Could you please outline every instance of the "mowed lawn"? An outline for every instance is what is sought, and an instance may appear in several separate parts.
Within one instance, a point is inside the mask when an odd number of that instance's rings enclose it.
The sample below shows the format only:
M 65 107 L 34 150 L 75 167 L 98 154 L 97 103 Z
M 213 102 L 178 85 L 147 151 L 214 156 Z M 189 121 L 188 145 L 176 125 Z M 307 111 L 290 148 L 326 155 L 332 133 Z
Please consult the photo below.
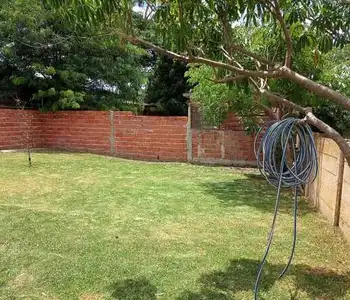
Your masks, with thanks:
M 275 200 L 275 191 L 256 175 L 246 174 L 232 168 L 210 167 L 171 163 L 154 163 L 131 161 L 87 154 L 33 154 L 33 168 L 28 168 L 25 153 L 2 153 L 0 160 L 0 299 L 70 299 L 99 300 L 103 299 L 144 300 L 163 299 L 206 300 L 251 299 L 257 268 L 265 247 Z M 275 280 L 286 263 L 291 246 L 292 210 L 291 195 L 284 194 L 274 242 L 262 280 L 261 299 L 350 299 L 350 251 L 340 234 L 301 200 L 298 241 L 296 256 L 288 275 L 280 281 Z

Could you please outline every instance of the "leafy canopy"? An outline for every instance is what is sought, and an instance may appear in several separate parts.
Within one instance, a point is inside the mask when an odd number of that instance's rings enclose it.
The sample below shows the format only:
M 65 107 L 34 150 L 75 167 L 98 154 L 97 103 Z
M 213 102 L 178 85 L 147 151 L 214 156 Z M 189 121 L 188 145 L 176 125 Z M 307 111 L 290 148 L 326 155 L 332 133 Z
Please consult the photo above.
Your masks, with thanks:
M 162 43 L 169 48 L 184 51 L 204 52 L 211 57 L 218 55 L 218 45 L 226 44 L 227 38 L 226 34 L 236 23 L 248 26 L 252 25 L 267 28 L 272 32 L 280 32 L 280 40 L 283 39 L 278 23 L 271 9 L 273 1 L 269 0 L 239 0 L 233 1 L 193 0 L 164 1 L 98 0 L 44 0 L 45 3 L 53 4 L 75 24 L 96 24 L 103 20 L 107 20 L 110 16 L 117 15 L 118 19 L 114 24 L 116 29 L 132 34 L 136 34 L 132 13 L 133 7 L 141 4 L 154 12 L 150 15 L 155 19 L 155 29 L 162 38 Z M 294 46 L 317 45 L 321 51 L 329 50 L 333 46 L 343 46 L 350 41 L 350 5 L 347 1 L 329 0 L 280 0 L 279 5 L 286 23 L 291 30 L 297 30 L 299 35 Z
M 179 61 L 174 61 L 173 59 L 163 56 L 159 56 L 155 65 L 153 73 L 150 77 L 145 96 L 145 103 L 154 104 L 157 106 L 157 114 L 174 115 L 187 115 L 188 111 L 187 112 L 188 107 L 187 102 L 189 100 L 182 95 L 190 91 L 190 86 L 184 73 L 187 71 L 187 65 Z
M 75 109 L 79 108 L 120 109 L 124 107 L 129 109 L 131 104 L 139 101 L 141 86 L 146 82 L 142 62 L 144 51 L 131 45 L 121 45 L 117 37 L 106 34 L 105 30 L 98 27 L 73 28 L 57 11 L 44 8 L 40 0 L 27 1 L 23 0 L 5 0 L 0 3 L 0 80 L 1 100 L 18 97 L 31 101 L 31 105 L 45 109 Z

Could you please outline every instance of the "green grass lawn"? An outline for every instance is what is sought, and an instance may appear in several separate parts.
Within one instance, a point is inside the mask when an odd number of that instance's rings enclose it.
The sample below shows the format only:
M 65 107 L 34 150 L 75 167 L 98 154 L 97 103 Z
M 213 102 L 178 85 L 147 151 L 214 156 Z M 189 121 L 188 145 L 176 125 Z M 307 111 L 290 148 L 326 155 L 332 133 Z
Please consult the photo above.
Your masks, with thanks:
M 252 299 L 252 290 L 258 265 L 263 253 L 272 216 L 276 191 L 257 176 L 247 175 L 229 168 L 196 166 L 186 164 L 138 162 L 85 154 L 33 154 L 33 168 L 28 168 L 25 153 L 7 153 L 0 156 L 0 299 L 61 299 L 98 300 L 102 299 L 141 300 L 165 299 L 204 300 Z M 262 281 L 261 299 L 350 299 L 350 251 L 339 233 L 301 200 L 300 207 L 299 232 L 296 256 L 288 275 L 280 281 L 275 281 L 287 260 L 291 245 L 292 205 L 291 195 L 284 195 L 275 238 Z

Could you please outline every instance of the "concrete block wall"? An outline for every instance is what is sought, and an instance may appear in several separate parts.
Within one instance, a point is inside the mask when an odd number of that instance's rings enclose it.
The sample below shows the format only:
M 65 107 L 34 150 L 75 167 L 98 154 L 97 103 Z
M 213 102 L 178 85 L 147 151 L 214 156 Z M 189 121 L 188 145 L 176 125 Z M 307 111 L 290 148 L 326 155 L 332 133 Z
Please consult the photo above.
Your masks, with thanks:
M 333 140 L 323 137 L 320 135 L 316 135 L 316 145 L 318 153 L 319 171 L 315 181 L 306 187 L 306 195 L 309 200 L 334 226 L 338 226 L 344 234 L 346 238 L 350 241 L 350 168 L 345 161 L 338 146 Z
M 337 176 L 339 166 L 340 150 L 334 141 L 318 136 L 316 138 L 316 145 L 318 152 L 319 171 L 318 175 L 313 183 L 308 186 L 308 195 L 313 205 L 332 223 L 334 218 L 338 179 Z
M 344 169 L 342 184 L 341 193 L 340 214 L 339 222 L 339 226 L 344 233 L 347 239 L 350 240 L 350 169 L 349 165 L 345 162 Z

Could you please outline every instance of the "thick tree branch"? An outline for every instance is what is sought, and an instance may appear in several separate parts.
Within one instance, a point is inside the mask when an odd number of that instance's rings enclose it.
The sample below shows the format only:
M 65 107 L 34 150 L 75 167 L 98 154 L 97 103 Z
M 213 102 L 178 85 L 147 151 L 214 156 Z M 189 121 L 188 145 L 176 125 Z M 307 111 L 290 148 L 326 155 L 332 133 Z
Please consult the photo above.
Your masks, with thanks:
M 226 63 L 212 60 L 205 58 L 197 56 L 187 56 L 176 53 L 155 45 L 147 41 L 140 38 L 128 35 L 118 31 L 114 32 L 120 37 L 128 41 L 133 44 L 139 44 L 153 49 L 157 52 L 166 56 L 189 63 L 200 63 L 214 67 L 225 69 L 233 72 L 239 75 L 244 75 L 248 77 L 277 78 L 281 76 L 281 68 L 267 71 L 255 71 L 242 69 Z
M 290 32 L 284 19 L 282 14 L 279 2 L 279 0 L 274 0 L 274 8 L 273 12 L 281 27 L 285 37 L 286 45 L 287 49 L 285 59 L 285 63 L 284 65 L 289 68 L 291 67 L 292 54 L 293 52 L 292 40 Z
M 350 99 L 336 91 L 333 90 L 321 84 L 315 82 L 304 76 L 293 71 L 286 67 L 282 67 L 282 77 L 296 83 L 305 88 L 311 92 L 321 97 L 332 101 L 344 107 L 345 109 L 350 110 Z
M 320 130 L 328 137 L 334 140 L 337 144 L 343 153 L 346 160 L 349 166 L 350 166 L 350 146 L 348 142 L 334 129 L 321 120 L 316 117 L 312 112 L 308 112 L 306 115 L 306 121 Z
M 347 161 L 350 167 L 350 146 L 346 140 L 334 129 L 321 120 L 316 117 L 309 109 L 302 107 L 282 97 L 265 90 L 260 90 L 260 94 L 265 96 L 270 102 L 274 103 L 280 103 L 297 111 L 304 113 L 306 116 L 306 122 L 316 127 L 328 137 L 335 141 L 341 150 L 344 154 L 344 156 Z
M 271 102 L 275 104 L 277 103 L 282 104 L 288 107 L 292 108 L 292 109 L 305 114 L 307 113 L 307 109 L 288 100 L 280 96 L 270 92 L 264 89 L 260 89 L 259 92 L 262 96 L 264 96 Z

